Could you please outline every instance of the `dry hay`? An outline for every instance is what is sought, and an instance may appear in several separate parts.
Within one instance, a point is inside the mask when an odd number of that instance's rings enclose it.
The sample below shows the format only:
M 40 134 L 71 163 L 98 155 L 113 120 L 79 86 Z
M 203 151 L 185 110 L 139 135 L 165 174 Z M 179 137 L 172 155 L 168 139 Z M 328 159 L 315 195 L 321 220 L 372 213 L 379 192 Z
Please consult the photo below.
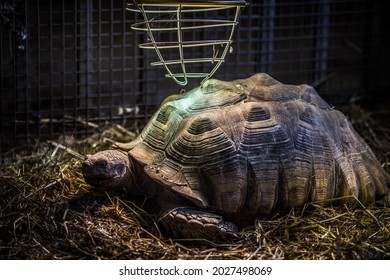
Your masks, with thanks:
M 390 209 L 372 207 L 366 208 L 358 203 L 358 208 L 352 209 L 342 206 L 325 208 L 310 204 L 301 211 L 292 211 L 287 215 L 277 214 L 273 217 L 256 221 L 254 225 L 242 230 L 242 239 L 231 244 L 213 244 L 208 242 L 196 243 L 186 240 L 173 240 L 163 236 L 155 222 L 155 217 L 141 209 L 142 201 L 133 202 L 119 193 L 99 193 L 85 183 L 79 169 L 83 154 L 107 148 L 111 141 L 129 141 L 135 135 L 118 126 L 114 126 L 82 141 L 66 137 L 53 142 L 37 143 L 33 152 L 13 158 L 13 162 L 1 165 L 0 190 L 0 259 L 307 259 L 390 259 Z M 353 123 L 360 133 L 370 144 L 385 168 L 389 170 L 389 154 L 390 148 L 389 129 L 376 121 L 372 114 L 364 113 L 357 107 L 352 110 L 359 116 Z

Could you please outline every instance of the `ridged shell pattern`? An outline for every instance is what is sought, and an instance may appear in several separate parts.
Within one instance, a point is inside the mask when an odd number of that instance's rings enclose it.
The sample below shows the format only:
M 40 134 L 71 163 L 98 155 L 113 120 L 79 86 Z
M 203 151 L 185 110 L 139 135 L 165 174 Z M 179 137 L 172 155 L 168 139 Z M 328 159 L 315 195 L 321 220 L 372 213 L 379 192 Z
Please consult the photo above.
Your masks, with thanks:
M 232 214 L 254 215 L 268 213 L 277 208 L 288 208 L 300 206 L 307 202 L 320 202 L 340 197 L 349 197 L 354 196 L 364 203 L 371 202 L 388 193 L 389 176 L 383 169 L 368 146 L 356 132 L 343 114 L 331 108 L 316 92 L 312 87 L 305 85 L 285 85 L 264 74 L 257 74 L 249 78 L 227 82 L 212 79 L 195 89 L 164 103 L 153 117 L 135 142 L 129 153 L 132 158 L 145 166 L 145 172 L 151 177 L 165 187 L 187 198 L 199 207 L 217 210 L 221 213 Z

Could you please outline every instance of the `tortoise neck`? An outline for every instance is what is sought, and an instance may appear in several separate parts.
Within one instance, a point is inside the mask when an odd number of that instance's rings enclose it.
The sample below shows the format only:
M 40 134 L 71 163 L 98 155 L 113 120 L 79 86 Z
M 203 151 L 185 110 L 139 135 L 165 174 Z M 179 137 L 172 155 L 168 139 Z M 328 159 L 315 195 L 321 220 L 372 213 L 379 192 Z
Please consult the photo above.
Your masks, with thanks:
M 142 195 L 146 197 L 153 197 L 161 192 L 162 188 L 158 183 L 153 180 L 145 173 L 144 169 L 144 165 L 140 164 L 140 163 L 129 158 L 129 168 L 130 172 L 131 188 L 130 193 L 137 195 Z

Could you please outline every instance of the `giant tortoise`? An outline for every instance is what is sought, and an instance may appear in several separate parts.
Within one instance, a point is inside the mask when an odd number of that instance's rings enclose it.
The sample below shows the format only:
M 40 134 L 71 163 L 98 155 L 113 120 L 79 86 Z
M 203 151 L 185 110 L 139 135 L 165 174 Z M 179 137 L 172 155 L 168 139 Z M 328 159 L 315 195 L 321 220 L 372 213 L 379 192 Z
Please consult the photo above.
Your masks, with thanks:
M 159 220 L 170 236 L 178 238 L 204 238 L 216 241 L 230 240 L 239 236 L 236 225 L 244 225 L 272 212 L 302 207 L 305 203 L 313 202 L 325 205 L 336 198 L 340 203 L 352 203 L 357 200 L 365 204 L 389 202 L 390 176 L 382 167 L 369 147 L 357 133 L 344 115 L 330 106 L 309 85 L 286 85 L 265 74 L 257 74 L 249 78 L 228 82 L 212 79 L 191 91 L 167 98 L 136 139 L 128 144 L 117 144 L 115 148 L 87 156 L 82 168 L 85 180 L 93 186 L 111 189 L 123 189 L 129 194 L 142 194 L 159 206 L 161 213 Z

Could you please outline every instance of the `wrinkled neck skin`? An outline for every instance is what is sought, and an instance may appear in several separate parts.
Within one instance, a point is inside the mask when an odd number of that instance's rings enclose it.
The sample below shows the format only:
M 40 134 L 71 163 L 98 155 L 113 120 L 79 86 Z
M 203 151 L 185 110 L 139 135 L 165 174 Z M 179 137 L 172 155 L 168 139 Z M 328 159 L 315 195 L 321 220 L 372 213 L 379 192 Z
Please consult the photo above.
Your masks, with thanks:
M 141 195 L 153 201 L 153 203 L 161 209 L 172 209 L 178 207 L 184 207 L 192 204 L 180 196 L 173 191 L 167 186 L 162 186 L 149 177 L 144 171 L 144 166 L 140 164 L 136 163 L 130 163 L 131 169 L 135 175 L 131 185 L 131 189 L 128 194 Z
M 148 198 L 152 198 L 159 194 L 162 190 L 162 187 L 156 182 L 146 175 L 144 171 L 144 166 L 136 162 L 129 158 L 129 171 L 131 175 L 129 176 L 131 180 L 128 185 L 130 187 L 125 191 L 132 195 L 140 195 L 144 196 Z

